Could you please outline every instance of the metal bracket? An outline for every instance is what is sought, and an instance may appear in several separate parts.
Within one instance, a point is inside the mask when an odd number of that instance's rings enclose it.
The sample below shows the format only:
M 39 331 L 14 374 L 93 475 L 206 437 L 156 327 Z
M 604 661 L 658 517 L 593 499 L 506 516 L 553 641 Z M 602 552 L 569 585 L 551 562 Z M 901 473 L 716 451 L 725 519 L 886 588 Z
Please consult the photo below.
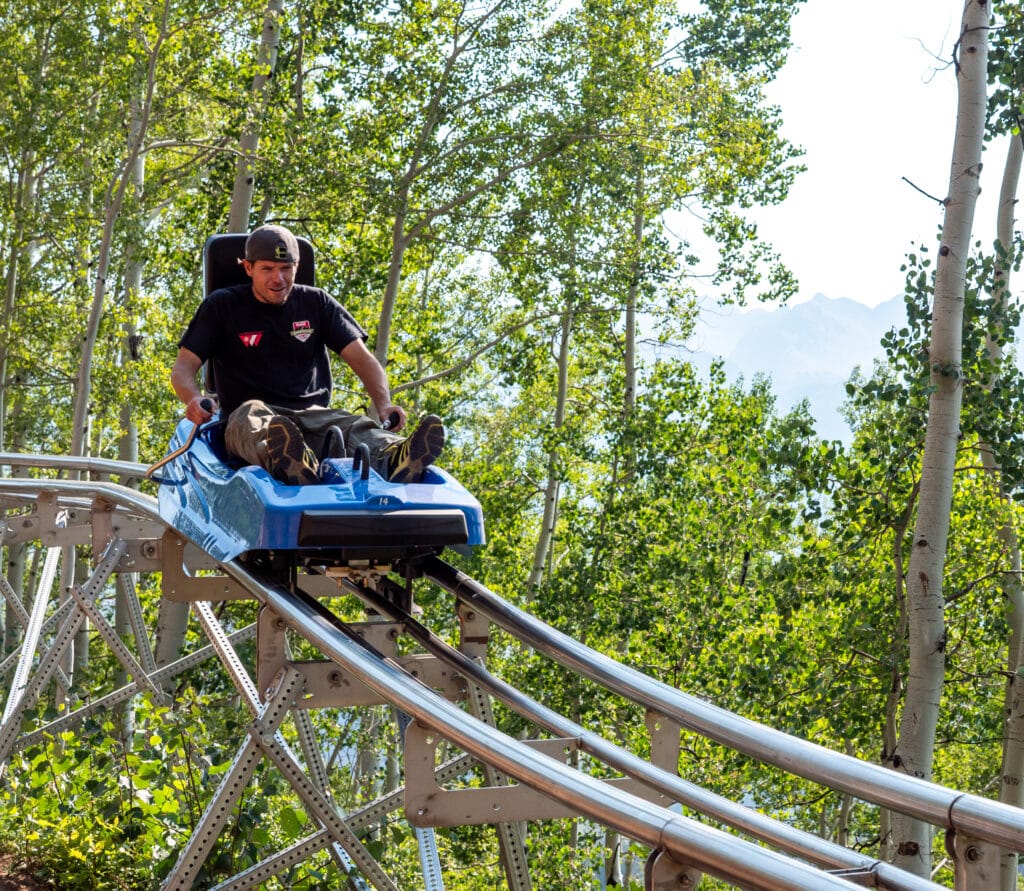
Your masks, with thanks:
M 125 542 L 126 551 L 116 572 L 134 571 L 138 573 L 161 570 L 161 540 L 166 527 L 163 523 L 132 516 L 102 497 L 96 497 L 93 502 L 91 515 L 93 550 L 98 553 L 110 540 L 119 539 Z
M 873 869 L 857 867 L 828 870 L 828 874 L 837 876 L 858 885 L 874 888 L 878 885 L 877 881 L 878 877 Z
M 650 855 L 645 863 L 644 882 L 644 891 L 677 891 L 696 888 L 701 881 L 702 873 L 693 866 L 675 859 L 665 850 L 656 850 Z
M 471 659 L 478 660 L 485 659 L 489 640 L 490 622 L 465 602 L 459 600 L 456 605 L 456 610 L 460 626 L 459 650 Z
M 435 780 L 436 749 L 442 738 L 435 730 L 416 721 L 410 724 L 406 732 L 406 816 L 413 826 L 446 826 L 477 825 L 545 819 L 562 819 L 577 816 L 577 810 L 570 805 L 563 804 L 524 784 L 467 788 L 452 790 L 442 788 Z M 579 749 L 579 741 L 574 738 L 525 740 L 524 744 L 563 763 L 568 763 L 570 756 Z M 671 803 L 667 796 L 632 778 L 603 779 L 603 782 L 653 802 L 667 806 Z
M 143 536 L 128 528 L 132 521 L 140 528 L 145 527 L 145 537 L 159 536 L 164 524 L 129 517 L 101 498 L 96 498 L 91 506 L 86 502 L 76 498 L 71 504 L 54 492 L 40 492 L 31 510 L 4 518 L 0 523 L 0 544 L 8 545 L 38 541 L 48 548 L 91 544 L 98 555 L 107 543 L 117 537 L 126 541 Z M 106 530 L 100 536 L 96 535 L 96 522 L 103 519 L 99 514 L 118 513 L 117 525 L 111 524 L 109 516 Z
M 948 830 L 945 839 L 946 848 L 954 860 L 955 888 L 973 891 L 1001 891 L 1001 849 L 996 845 L 953 830 Z
M 681 728 L 678 722 L 673 721 L 666 716 L 649 709 L 645 715 L 645 723 L 650 737 L 651 763 L 663 770 L 672 774 L 678 774 L 678 769 L 681 747 Z
M 262 696 L 272 679 L 286 666 L 296 666 L 305 677 L 305 691 L 294 706 L 304 709 L 365 706 L 386 704 L 386 700 L 331 660 L 294 661 L 288 658 L 286 627 L 272 611 L 264 607 L 259 612 L 257 631 L 256 682 Z M 392 658 L 408 672 L 454 702 L 465 697 L 467 693 L 465 679 L 446 664 L 427 654 L 395 655 L 395 643 L 401 631 L 400 623 L 378 622 L 352 623 L 349 627 L 385 656 Z
M 193 576 L 186 571 L 188 564 L 186 550 L 200 553 L 184 536 L 169 528 L 161 539 L 159 558 L 162 571 L 162 593 L 168 600 L 177 602 L 216 601 L 240 599 L 253 599 L 251 594 L 226 575 L 206 576 Z
M 47 547 L 60 547 L 72 545 L 84 545 L 92 543 L 92 532 L 90 520 L 82 511 L 61 504 L 57 494 L 50 492 L 41 492 L 37 498 L 34 513 L 22 515 L 4 523 L 3 545 L 37 540 Z M 96 550 L 103 549 L 100 544 Z

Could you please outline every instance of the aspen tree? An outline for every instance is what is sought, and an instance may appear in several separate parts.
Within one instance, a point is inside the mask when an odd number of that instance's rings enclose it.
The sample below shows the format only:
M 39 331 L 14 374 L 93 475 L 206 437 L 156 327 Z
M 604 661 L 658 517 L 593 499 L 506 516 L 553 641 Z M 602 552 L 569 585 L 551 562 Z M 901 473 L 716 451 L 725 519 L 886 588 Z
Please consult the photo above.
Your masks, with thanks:
M 962 395 L 962 347 L 966 266 L 978 193 L 986 109 L 989 6 L 986 0 L 968 0 L 964 8 L 960 37 L 955 48 L 958 106 L 948 194 L 945 203 L 944 225 L 936 271 L 931 336 L 928 353 L 931 389 L 921 475 L 920 496 L 906 583 L 909 624 L 909 669 L 898 741 L 891 762 L 894 769 L 930 780 L 940 699 L 944 680 L 946 629 L 944 619 L 943 578 L 952 496 L 953 476 L 959 442 Z M 929 876 L 931 861 L 931 826 L 904 815 L 893 815 L 891 844 L 896 865 L 919 875 Z
M 1007 552 L 1009 567 L 1000 580 L 1007 605 L 1007 620 L 1010 630 L 1007 646 L 1007 672 L 1002 770 L 1000 781 L 1000 801 L 1020 807 L 1024 804 L 1024 696 L 1020 690 L 1024 678 L 1020 673 L 1024 660 L 1024 588 L 1021 583 L 1021 557 L 1019 537 L 1011 516 L 1009 512 L 998 534 Z M 1021 138 L 1018 134 L 1012 138 L 1004 168 L 998 211 L 997 242 L 1006 255 L 1006 259 L 998 259 L 995 300 L 1002 306 L 1009 301 L 1009 277 L 1012 263 L 1008 262 L 1013 243 L 1013 214 L 1024 149 Z M 1001 879 L 1003 891 L 1013 891 L 1017 886 L 1018 852 L 1006 851 L 1001 864 Z M 996 479 L 1001 491 L 1005 495 L 999 472 L 999 460 L 991 444 L 982 443 L 979 448 L 984 466 Z M 990 335 L 986 345 L 994 364 L 1002 363 L 1004 351 L 1000 340 Z

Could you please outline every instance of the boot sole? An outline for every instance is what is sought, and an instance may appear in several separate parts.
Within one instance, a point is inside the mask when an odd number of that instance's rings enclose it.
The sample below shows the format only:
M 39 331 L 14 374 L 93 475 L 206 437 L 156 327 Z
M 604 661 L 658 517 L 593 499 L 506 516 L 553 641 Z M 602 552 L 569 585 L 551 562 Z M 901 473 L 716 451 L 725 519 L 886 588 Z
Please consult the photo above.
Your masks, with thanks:
M 301 432 L 295 423 L 288 418 L 276 417 L 270 423 L 267 429 L 267 450 L 275 469 L 272 475 L 289 485 L 307 485 L 319 482 L 317 475 L 304 464 L 305 445 Z
M 426 467 L 434 462 L 443 450 L 446 438 L 442 421 L 436 416 L 427 416 L 410 438 L 408 446 L 409 450 L 404 465 L 389 477 L 389 481 L 401 483 L 419 479 Z M 425 431 L 421 437 L 421 431 Z

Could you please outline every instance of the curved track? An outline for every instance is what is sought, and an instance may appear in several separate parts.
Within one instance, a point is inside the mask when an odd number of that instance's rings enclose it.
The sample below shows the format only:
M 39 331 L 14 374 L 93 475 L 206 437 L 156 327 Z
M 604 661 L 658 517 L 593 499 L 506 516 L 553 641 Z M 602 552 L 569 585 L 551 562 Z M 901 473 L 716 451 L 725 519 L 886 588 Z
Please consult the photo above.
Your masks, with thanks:
M 354 888 L 399 888 L 363 842 L 371 823 L 403 807 L 420 850 L 420 888 L 444 888 L 433 828 L 471 824 L 494 825 L 509 888 L 532 887 L 523 827 L 530 821 L 582 816 L 649 848 L 643 883 L 649 889 L 696 887 L 703 872 L 738 887 L 757 889 L 846 889 L 865 886 L 913 891 L 940 887 L 858 853 L 786 826 L 678 777 L 681 727 L 822 785 L 925 819 L 945 831 L 957 864 L 957 889 L 998 888 L 999 847 L 1024 851 L 1024 820 L 1019 810 L 884 770 L 747 721 L 624 666 L 538 622 L 437 557 L 423 565 L 424 576 L 452 596 L 462 634 L 452 647 L 407 611 L 384 570 L 300 575 L 287 587 L 239 562 L 216 564 L 158 518 L 155 500 L 127 485 L 144 476 L 144 467 L 117 462 L 0 454 L 13 475 L 0 480 L 4 546 L 31 549 L 38 558 L 33 590 L 18 593 L 0 579 L 20 644 L 0 665 L 7 693 L 0 731 L 0 761 L 5 767 L 14 752 L 146 693 L 169 704 L 172 681 L 204 660 L 218 660 L 250 718 L 231 762 L 219 766 L 220 783 L 162 887 L 191 889 L 258 767 L 273 766 L 301 799 L 314 831 L 215 887 L 252 888 L 325 851 Z M 652 759 L 648 762 L 535 701 L 484 669 L 487 641 L 492 626 L 610 691 L 647 708 Z M 310 717 L 317 709 L 364 709 L 379 703 L 393 707 L 403 732 L 405 785 L 346 815 L 334 804 L 323 742 Z M 121 664 L 124 681 L 88 702 L 75 701 L 74 643 L 87 625 Z M 498 732 L 491 714 L 492 697 L 546 732 L 545 739 L 522 741 Z M 241 626 L 225 623 L 215 603 L 250 599 L 259 608 L 255 622 Z M 66 713 L 49 722 L 27 722 L 31 707 L 44 692 L 66 703 Z M 361 602 L 372 621 L 343 622 L 326 605 L 341 594 Z M 159 609 L 147 620 L 141 581 L 160 578 Z M 581 757 L 617 779 L 601 781 L 569 764 Z M 486 782 L 474 789 L 456 781 L 477 766 Z M 86 572 L 75 566 L 75 550 L 92 548 L 93 562 Z M 185 633 L 189 611 L 203 635 Z M 318 658 L 292 659 L 297 644 Z M 238 655 L 244 641 L 256 655 L 247 661 Z M 439 761 L 441 745 L 455 757 Z

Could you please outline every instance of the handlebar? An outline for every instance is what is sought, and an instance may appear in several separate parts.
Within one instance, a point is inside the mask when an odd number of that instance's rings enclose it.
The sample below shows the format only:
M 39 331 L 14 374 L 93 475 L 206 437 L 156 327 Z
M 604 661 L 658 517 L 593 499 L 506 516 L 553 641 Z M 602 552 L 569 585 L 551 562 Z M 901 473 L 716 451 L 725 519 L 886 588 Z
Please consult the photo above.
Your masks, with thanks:
M 188 450 L 191 446 L 202 427 L 202 423 L 196 423 L 193 427 L 189 435 L 183 445 L 149 467 L 145 473 L 146 478 L 153 479 L 154 472 L 172 461 Z M 207 398 L 203 398 L 200 404 L 203 409 L 209 412 L 213 411 L 213 401 Z

